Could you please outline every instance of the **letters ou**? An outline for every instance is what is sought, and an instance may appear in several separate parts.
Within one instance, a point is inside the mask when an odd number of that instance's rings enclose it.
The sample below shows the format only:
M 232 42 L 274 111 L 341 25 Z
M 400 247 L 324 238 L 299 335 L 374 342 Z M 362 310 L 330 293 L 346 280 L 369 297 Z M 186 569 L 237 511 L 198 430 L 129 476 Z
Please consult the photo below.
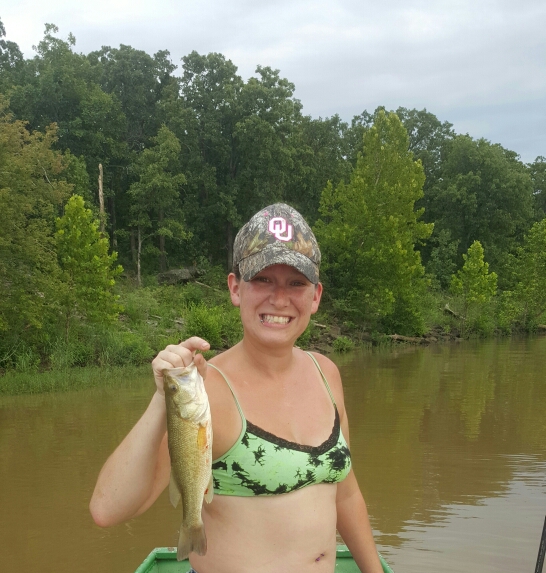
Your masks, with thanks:
M 276 239 L 285 242 L 287 242 L 291 240 L 293 236 L 293 225 L 287 222 L 284 218 L 280 217 L 275 217 L 269 220 L 269 232 L 274 235 Z

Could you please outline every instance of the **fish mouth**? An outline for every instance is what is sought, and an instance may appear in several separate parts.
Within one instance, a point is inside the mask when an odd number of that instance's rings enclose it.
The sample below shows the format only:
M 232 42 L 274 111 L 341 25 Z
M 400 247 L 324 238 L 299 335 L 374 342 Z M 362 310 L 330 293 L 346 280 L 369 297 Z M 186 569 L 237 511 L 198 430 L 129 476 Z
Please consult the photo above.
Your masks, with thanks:
M 260 314 L 260 320 L 262 324 L 274 324 L 285 325 L 289 323 L 293 320 L 293 317 L 276 315 L 268 314 Z

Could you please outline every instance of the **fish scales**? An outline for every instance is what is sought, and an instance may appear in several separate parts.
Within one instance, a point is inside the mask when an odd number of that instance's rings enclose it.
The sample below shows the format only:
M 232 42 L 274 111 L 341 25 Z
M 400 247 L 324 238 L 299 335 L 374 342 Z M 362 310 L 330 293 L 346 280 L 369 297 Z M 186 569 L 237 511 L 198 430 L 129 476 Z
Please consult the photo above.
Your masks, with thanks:
M 167 415 L 168 446 L 171 459 L 171 479 L 169 490 L 171 503 L 176 507 L 181 497 L 183 518 L 180 531 L 177 556 L 178 560 L 186 559 L 191 551 L 204 555 L 206 551 L 206 538 L 201 515 L 203 499 L 210 503 L 213 494 L 212 479 L 212 428 L 209 403 L 202 378 L 193 363 L 185 368 L 165 369 L 163 373 Z

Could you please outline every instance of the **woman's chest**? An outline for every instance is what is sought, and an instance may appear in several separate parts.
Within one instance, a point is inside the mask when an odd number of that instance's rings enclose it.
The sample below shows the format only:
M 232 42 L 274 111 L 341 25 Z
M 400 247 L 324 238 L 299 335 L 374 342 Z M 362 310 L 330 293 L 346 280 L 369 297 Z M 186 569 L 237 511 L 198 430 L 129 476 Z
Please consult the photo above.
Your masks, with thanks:
M 280 441 L 308 447 L 316 447 L 324 443 L 331 434 L 335 418 L 335 408 L 327 393 L 318 388 L 313 392 L 302 392 L 291 395 L 268 393 L 249 396 L 239 396 L 239 409 L 233 398 L 225 402 L 211 405 L 211 409 L 216 447 L 213 453 L 215 458 L 221 456 L 243 437 L 243 427 L 247 426 L 247 439 L 253 440 L 265 437 L 271 441 Z

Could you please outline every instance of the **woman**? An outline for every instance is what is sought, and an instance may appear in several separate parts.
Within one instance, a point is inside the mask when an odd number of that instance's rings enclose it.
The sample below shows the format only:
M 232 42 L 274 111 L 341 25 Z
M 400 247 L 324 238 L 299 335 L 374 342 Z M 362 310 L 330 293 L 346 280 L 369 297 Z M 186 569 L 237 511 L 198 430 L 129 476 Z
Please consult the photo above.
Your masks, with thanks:
M 329 359 L 319 354 L 306 353 L 293 345 L 319 307 L 322 291 L 319 275 L 320 251 L 310 228 L 298 212 L 284 204 L 274 204 L 258 212 L 239 232 L 234 243 L 234 268 L 227 278 L 232 304 L 239 307 L 244 331 L 243 341 L 207 362 L 197 352 L 209 349 L 207 341 L 194 337 L 162 350 L 152 363 L 157 389 L 145 413 L 102 468 L 90 505 L 94 521 L 101 526 L 113 525 L 139 515 L 149 508 L 169 483 L 170 463 L 166 435 L 166 419 L 162 369 L 184 366 L 194 362 L 205 381 L 213 422 L 213 473 L 215 494 L 212 502 L 202 508 L 208 548 L 205 556 L 190 554 L 191 566 L 199 573 L 333 572 L 336 564 L 336 526 L 362 572 L 378 573 L 382 571 L 372 535 L 366 507 L 350 465 L 349 432 L 339 371 Z

